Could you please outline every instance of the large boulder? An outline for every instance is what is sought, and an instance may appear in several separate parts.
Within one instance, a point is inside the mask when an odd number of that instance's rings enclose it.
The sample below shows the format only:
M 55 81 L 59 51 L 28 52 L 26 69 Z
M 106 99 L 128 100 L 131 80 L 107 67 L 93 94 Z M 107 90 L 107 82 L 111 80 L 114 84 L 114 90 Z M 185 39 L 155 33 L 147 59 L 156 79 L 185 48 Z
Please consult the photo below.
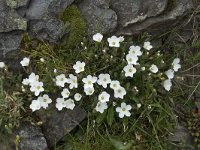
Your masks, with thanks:
M 72 4 L 74 0 L 31 0 L 30 4 L 27 10 L 26 15 L 27 19 L 42 19 L 45 15 L 45 17 L 51 15 L 57 15 L 71 4 Z
M 185 21 L 184 18 L 192 9 L 193 8 L 193 4 L 191 0 L 178 0 L 168 1 L 168 2 L 163 0 L 155 1 L 149 0 L 147 1 L 148 5 L 145 5 L 146 1 L 142 2 L 140 2 L 140 7 L 133 7 L 134 5 L 131 7 L 129 5 L 125 5 L 121 6 L 121 7 L 125 7 L 124 10 L 120 9 L 120 5 L 120 4 L 116 5 L 115 2 L 111 3 L 112 8 L 117 10 L 117 15 L 120 16 L 118 21 L 121 26 L 119 26 L 118 30 L 118 34 L 131 35 L 138 34 L 143 32 L 146 31 L 153 34 L 161 33 L 175 27 L 175 25 L 183 23 Z M 130 10 L 133 9 L 133 16 L 129 13 L 128 12 L 126 17 L 126 14 L 127 10 Z M 147 6 L 149 7 L 144 7 Z
M 130 24 L 136 23 L 140 21 L 142 21 L 150 17 L 154 17 L 161 14 L 167 7 L 168 0 L 125 0 L 127 1 L 122 0 L 114 1 L 116 0 L 111 0 L 110 5 L 110 6 L 117 14 L 118 18 L 118 22 L 121 27 L 125 27 L 129 25 Z
M 65 33 L 64 31 L 63 33 L 64 23 L 58 19 L 54 17 L 50 17 L 48 18 L 44 18 L 40 20 L 31 20 L 29 23 L 29 32 L 31 33 L 32 37 L 36 38 L 43 41 L 45 40 L 46 41 L 54 42 L 54 43 L 58 41 Z
M 97 0 L 84 0 L 79 4 L 79 8 L 81 11 L 88 24 L 88 32 L 89 34 L 93 34 L 97 32 L 100 32 L 104 34 L 113 32 L 117 26 L 117 15 L 113 10 L 108 8 L 109 6 L 109 2 L 105 0 L 101 1 Z

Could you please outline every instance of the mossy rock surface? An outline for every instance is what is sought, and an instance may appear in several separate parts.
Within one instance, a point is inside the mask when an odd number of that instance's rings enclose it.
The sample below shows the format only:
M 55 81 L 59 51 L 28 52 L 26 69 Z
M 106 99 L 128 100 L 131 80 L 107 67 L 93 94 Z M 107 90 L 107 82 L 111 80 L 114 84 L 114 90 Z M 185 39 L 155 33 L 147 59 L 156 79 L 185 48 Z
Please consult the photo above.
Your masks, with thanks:
M 68 37 L 66 42 L 64 42 L 64 45 L 68 48 L 72 48 L 74 47 L 81 42 L 86 35 L 87 28 L 86 23 L 84 19 L 81 14 L 81 13 L 76 5 L 71 5 L 73 6 L 68 7 L 65 11 L 60 14 L 60 19 L 64 22 L 66 26 L 66 30 L 69 30 L 69 37 Z

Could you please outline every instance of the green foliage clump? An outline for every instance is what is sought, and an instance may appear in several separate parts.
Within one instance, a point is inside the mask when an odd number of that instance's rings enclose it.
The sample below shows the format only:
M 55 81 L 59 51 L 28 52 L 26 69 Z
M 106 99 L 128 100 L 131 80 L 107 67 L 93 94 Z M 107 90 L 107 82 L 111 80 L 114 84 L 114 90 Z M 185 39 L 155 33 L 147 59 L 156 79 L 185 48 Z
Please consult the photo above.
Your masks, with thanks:
M 87 31 L 86 23 L 81 14 L 81 13 L 77 7 L 78 6 L 73 5 L 69 7 L 60 14 L 60 18 L 65 24 L 66 28 L 70 27 L 69 28 L 69 36 L 66 42 L 66 46 L 69 48 L 73 48 L 74 47 L 81 42 L 86 35 L 86 29 Z
M 8 72 L 7 67 L 4 69 L 1 68 L 0 73 L 0 136 L 6 136 L 9 132 L 9 134 L 12 133 L 12 129 L 19 126 L 19 122 L 21 117 L 21 111 L 23 108 L 22 106 L 23 104 L 19 89 L 21 89 L 21 87 L 18 83 L 17 81 L 21 80 L 21 76 L 17 76 L 10 72 Z

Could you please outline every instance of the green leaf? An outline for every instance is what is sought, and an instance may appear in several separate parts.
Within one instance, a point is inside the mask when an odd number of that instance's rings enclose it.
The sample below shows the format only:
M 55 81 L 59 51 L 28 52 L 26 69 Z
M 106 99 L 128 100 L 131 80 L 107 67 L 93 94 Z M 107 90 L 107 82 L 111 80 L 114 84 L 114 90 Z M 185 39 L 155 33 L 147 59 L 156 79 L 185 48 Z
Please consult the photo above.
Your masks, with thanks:
M 112 145 L 118 150 L 128 150 L 132 148 L 133 146 L 133 141 L 132 141 L 125 143 L 116 139 L 110 137 L 109 139 Z
M 113 122 L 114 118 L 114 112 L 115 114 L 114 107 L 112 105 L 108 110 L 107 119 L 107 123 L 111 126 Z
M 96 119 L 97 124 L 100 126 L 103 122 L 106 116 L 107 112 L 107 110 L 105 110 L 102 114 L 98 115 L 98 117 Z

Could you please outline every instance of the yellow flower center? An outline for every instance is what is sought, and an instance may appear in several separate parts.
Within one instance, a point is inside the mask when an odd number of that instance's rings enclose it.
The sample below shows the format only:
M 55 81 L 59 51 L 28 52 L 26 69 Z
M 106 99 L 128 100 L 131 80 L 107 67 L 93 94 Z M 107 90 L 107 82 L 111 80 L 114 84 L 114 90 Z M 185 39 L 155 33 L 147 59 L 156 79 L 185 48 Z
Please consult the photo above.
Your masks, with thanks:
M 104 100 L 104 96 L 101 96 L 101 100 Z

